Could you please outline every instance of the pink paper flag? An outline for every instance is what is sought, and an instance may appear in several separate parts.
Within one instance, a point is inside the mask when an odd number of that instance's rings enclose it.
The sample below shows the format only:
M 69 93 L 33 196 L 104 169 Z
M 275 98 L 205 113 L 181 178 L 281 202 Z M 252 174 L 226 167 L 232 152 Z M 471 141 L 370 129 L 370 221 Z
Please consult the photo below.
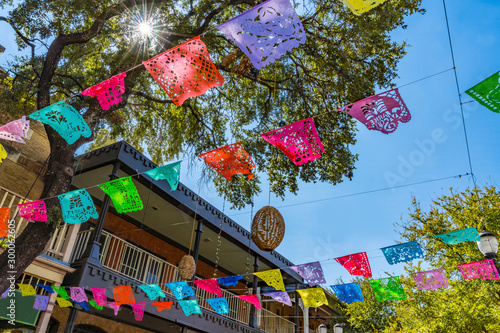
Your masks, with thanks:
M 447 280 L 444 269 L 440 268 L 435 270 L 425 271 L 412 274 L 417 287 L 420 290 L 434 290 L 440 288 L 448 288 L 449 286 L 448 280 Z
M 106 287 L 92 287 L 90 288 L 93 294 L 94 300 L 95 300 L 97 305 L 100 306 L 105 306 L 107 303 L 107 298 L 105 294 L 106 292 Z
M 24 203 L 18 205 L 19 209 L 19 215 L 30 222 L 47 222 L 46 206 L 44 200 L 35 201 Z
M 125 92 L 125 88 L 124 79 L 126 77 L 126 73 L 121 73 L 110 78 L 81 92 L 81 95 L 96 97 L 101 106 L 103 110 L 108 110 L 114 104 L 119 104 L 122 100 L 121 95 Z
M 279 148 L 288 158 L 292 160 L 295 165 L 300 165 L 321 157 L 321 152 L 324 152 L 324 148 L 319 138 L 314 122 L 312 118 L 308 118 L 291 124 L 287 126 L 265 133 L 261 135 L 263 139 Z
M 463 275 L 464 279 L 477 279 L 475 278 L 484 279 L 499 279 L 498 271 L 496 269 L 494 261 L 490 259 L 486 260 L 469 263 L 457 265 Z
M 383 133 L 388 134 L 393 132 L 397 129 L 399 122 L 406 123 L 411 120 L 411 114 L 400 95 L 398 89 L 395 89 L 376 95 L 368 97 L 356 102 L 343 107 L 339 111 L 345 112 L 364 124 L 370 130 L 377 130 Z
M 76 302 L 88 302 L 88 299 L 85 293 L 85 291 L 83 287 L 70 287 L 70 291 L 71 299 Z
M 141 303 L 136 303 L 131 305 L 132 309 L 133 309 L 134 317 L 136 321 L 142 321 L 144 315 L 144 311 L 146 303 L 144 302 L 139 302 Z
M 356 276 L 372 277 L 372 273 L 366 253 L 367 252 L 361 252 L 363 253 L 358 253 L 345 256 L 334 259 L 339 263 L 347 270 L 348 270 L 351 275 Z
M 219 297 L 222 297 L 222 291 L 218 283 L 217 279 L 206 279 L 202 280 L 195 280 L 193 281 L 198 287 L 207 291 L 210 293 L 215 295 Z
M 250 303 L 251 303 L 256 306 L 257 309 L 261 309 L 261 305 L 260 301 L 256 295 L 252 294 L 253 295 L 242 295 L 237 297 L 239 298 Z
M 109 305 L 108 306 L 114 310 L 114 315 L 116 316 L 118 313 L 120 306 L 121 305 L 117 305 L 115 302 L 111 302 L 107 304 Z
M 26 120 L 25 116 L 21 117 L 23 118 L 8 123 L 0 127 L 0 139 L 4 139 L 6 140 L 13 141 L 21 143 L 25 143 L 21 138 L 26 138 L 28 133 L 30 124 L 29 120 Z

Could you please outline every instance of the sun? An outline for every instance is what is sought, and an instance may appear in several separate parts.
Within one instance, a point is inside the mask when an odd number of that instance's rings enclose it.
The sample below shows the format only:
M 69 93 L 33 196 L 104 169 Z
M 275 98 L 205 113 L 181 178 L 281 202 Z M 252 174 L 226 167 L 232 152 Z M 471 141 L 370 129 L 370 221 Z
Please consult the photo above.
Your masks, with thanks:
M 150 36 L 152 32 L 152 28 L 149 22 L 141 22 L 138 27 L 138 30 L 140 35 L 145 38 L 150 37 Z

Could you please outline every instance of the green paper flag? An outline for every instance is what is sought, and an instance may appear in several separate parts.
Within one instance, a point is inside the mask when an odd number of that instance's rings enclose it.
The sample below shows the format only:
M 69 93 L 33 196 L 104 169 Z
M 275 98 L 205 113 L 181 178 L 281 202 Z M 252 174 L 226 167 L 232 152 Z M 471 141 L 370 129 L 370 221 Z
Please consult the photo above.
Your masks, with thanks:
M 500 111 L 500 72 L 497 72 L 488 78 L 469 89 L 466 92 L 469 96 L 473 98 L 481 104 L 492 111 L 499 113 Z
M 137 190 L 135 186 L 132 181 L 131 176 L 127 177 L 121 178 L 102 184 L 98 185 L 111 199 L 118 213 L 123 213 L 135 211 L 143 209 L 143 205 Z
M 375 280 L 371 280 L 369 281 L 376 297 L 377 301 L 382 301 L 392 299 L 405 299 L 405 293 L 399 277 L 390 277 L 386 278 L 383 278 Z
M 146 174 L 155 180 L 159 180 L 164 179 L 168 182 L 171 188 L 171 191 L 175 191 L 177 189 L 180 179 L 180 175 L 181 161 L 172 163 L 150 170 L 144 173 Z
M 70 298 L 70 296 L 68 295 L 64 286 L 52 286 L 52 288 L 59 296 L 65 300 L 71 299 Z

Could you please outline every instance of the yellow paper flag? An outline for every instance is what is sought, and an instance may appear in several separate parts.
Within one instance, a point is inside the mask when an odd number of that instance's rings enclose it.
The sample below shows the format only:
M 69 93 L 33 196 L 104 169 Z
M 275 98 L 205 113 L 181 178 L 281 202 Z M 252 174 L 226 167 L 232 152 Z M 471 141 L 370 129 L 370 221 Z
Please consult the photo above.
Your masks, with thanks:
M 267 271 L 252 273 L 256 276 L 263 280 L 268 285 L 275 288 L 276 290 L 285 291 L 285 287 L 283 281 L 283 280 L 280 269 L 276 269 L 272 270 Z
M 31 285 L 27 284 L 18 284 L 20 290 L 22 294 L 22 296 L 28 296 L 35 295 L 36 293 L 35 289 Z
M 359 15 L 372 9 L 384 2 L 387 0 L 343 0 L 344 4 L 349 7 L 354 14 Z
M 300 295 L 304 304 L 304 306 L 311 307 L 318 307 L 322 305 L 328 305 L 328 301 L 326 297 L 322 288 L 318 287 L 314 288 L 298 290 L 297 291 Z
M 59 297 L 57 297 L 55 298 L 58 304 L 61 308 L 67 307 L 71 307 L 72 305 L 72 303 L 68 300 L 64 300 L 66 299 Z

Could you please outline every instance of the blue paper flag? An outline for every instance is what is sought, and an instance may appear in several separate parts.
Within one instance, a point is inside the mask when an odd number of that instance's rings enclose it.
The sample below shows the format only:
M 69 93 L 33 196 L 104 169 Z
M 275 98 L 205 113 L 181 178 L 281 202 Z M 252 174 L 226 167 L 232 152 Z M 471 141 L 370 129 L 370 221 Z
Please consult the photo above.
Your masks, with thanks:
M 225 286 L 235 286 L 239 283 L 237 282 L 243 278 L 243 276 L 241 275 L 235 275 L 237 276 L 222 277 L 218 278 L 219 285 L 220 284 L 221 284 Z
M 198 304 L 196 300 L 183 300 L 179 301 L 178 301 L 186 316 L 188 316 L 192 314 L 202 314 L 201 309 Z
M 37 111 L 29 115 L 30 118 L 38 120 L 43 123 L 48 125 L 58 132 L 65 141 L 70 145 L 77 141 L 80 136 L 86 137 L 90 137 L 92 133 L 88 125 L 81 115 L 72 106 L 67 104 L 63 100 Z
M 89 311 L 89 307 L 90 308 L 88 304 L 86 303 L 88 302 L 83 301 L 81 302 L 74 302 L 84 308 L 87 311 Z
M 92 199 L 89 194 L 85 189 L 81 189 L 70 192 L 65 193 L 58 196 L 62 210 L 62 213 L 64 221 L 69 224 L 75 224 L 87 222 L 91 218 L 98 218 L 98 214 L 94 205 Z
M 33 307 L 34 309 L 42 311 L 46 311 L 47 306 L 50 298 L 49 296 L 40 295 L 36 295 L 35 300 Z
M 382 248 L 381 249 L 387 261 L 391 266 L 398 263 L 402 263 L 410 261 L 414 259 L 423 258 L 424 256 L 423 252 L 420 245 L 415 241 L 405 243 L 386 247 Z
M 458 230 L 434 236 L 434 237 L 439 238 L 444 242 L 448 244 L 456 244 L 469 241 L 480 241 L 480 237 L 479 234 L 475 228 L 468 228 L 466 229 Z
M 48 285 L 36 284 L 33 286 L 42 288 L 50 294 L 54 293 L 55 292 L 52 288 L 52 287 Z
M 195 296 L 192 288 L 185 282 L 172 282 L 170 283 L 165 283 L 165 284 L 172 292 L 176 298 L 176 299 L 181 300 L 184 298 L 191 296 Z
M 363 302 L 363 297 L 361 289 L 357 282 L 353 283 L 338 285 L 332 285 L 331 287 L 337 296 L 339 300 L 350 304 L 354 302 Z
M 173 163 L 156 168 L 145 172 L 149 176 L 155 180 L 159 180 L 166 179 L 169 184 L 171 188 L 171 191 L 175 191 L 177 189 L 180 179 L 181 160 Z
M 221 298 L 217 298 L 205 299 L 214 310 L 219 314 L 227 314 L 229 311 L 229 307 L 226 298 L 222 297 Z
M 150 299 L 150 300 L 154 301 L 156 298 L 161 297 L 166 297 L 164 293 L 159 286 L 155 284 L 150 284 L 152 285 L 139 285 L 139 289 L 140 288 L 147 294 Z

